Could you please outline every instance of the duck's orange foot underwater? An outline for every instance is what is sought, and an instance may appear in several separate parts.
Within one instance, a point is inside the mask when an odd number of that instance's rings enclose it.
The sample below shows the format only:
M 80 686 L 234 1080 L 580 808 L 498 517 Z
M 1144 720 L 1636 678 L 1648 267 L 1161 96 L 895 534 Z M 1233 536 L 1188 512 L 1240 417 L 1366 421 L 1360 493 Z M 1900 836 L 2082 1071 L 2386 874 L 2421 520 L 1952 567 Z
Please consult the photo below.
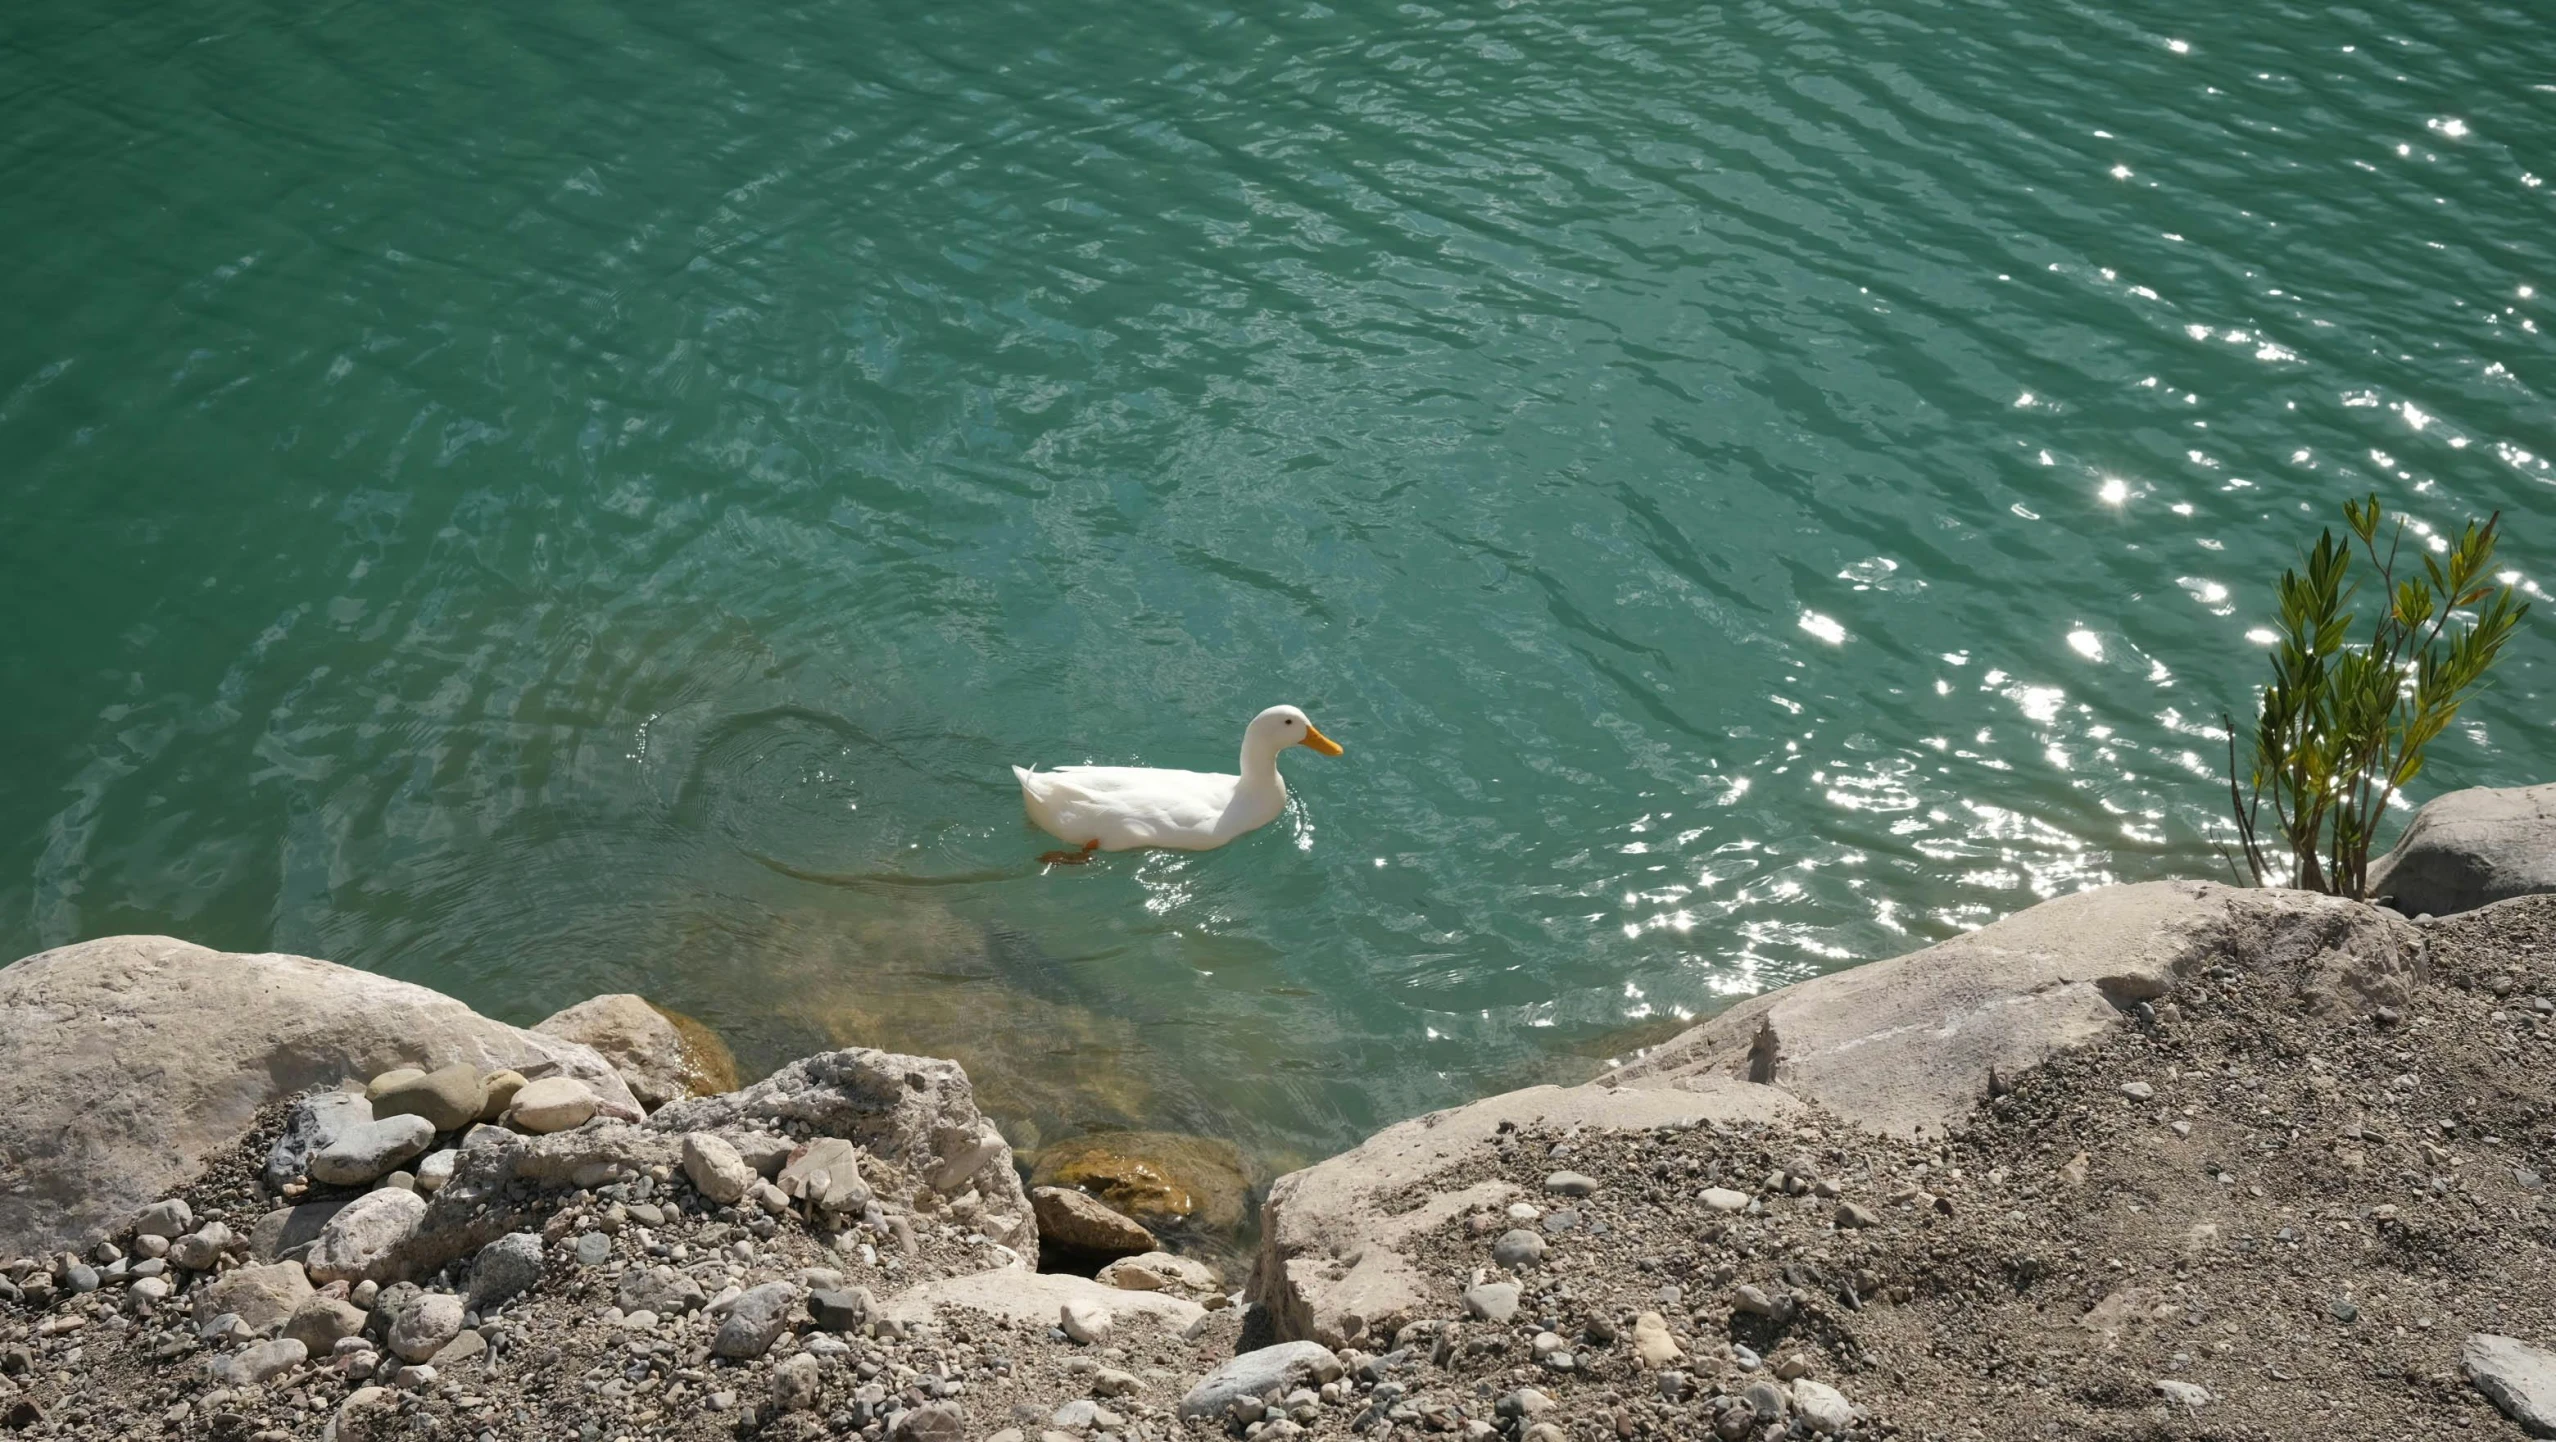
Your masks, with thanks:
M 1086 842 L 1079 851 L 1056 850 L 1043 853 L 1039 859 L 1042 865 L 1082 864 L 1089 861 L 1101 843 L 1096 839 Z

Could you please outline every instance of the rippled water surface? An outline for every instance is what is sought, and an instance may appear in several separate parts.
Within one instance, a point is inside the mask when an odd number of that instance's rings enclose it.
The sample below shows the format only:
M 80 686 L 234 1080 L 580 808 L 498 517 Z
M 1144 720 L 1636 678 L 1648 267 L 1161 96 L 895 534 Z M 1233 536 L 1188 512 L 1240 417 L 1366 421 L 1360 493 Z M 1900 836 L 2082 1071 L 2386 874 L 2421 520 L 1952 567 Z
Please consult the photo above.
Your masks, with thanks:
M 596 991 L 634 989 L 716 1024 L 758 1066 L 839 1038 L 961 1055 L 1023 1140 L 1128 1123 L 1236 1136 L 1269 1168 L 1341 1146 L 1380 1121 L 1569 1068 L 1736 994 L 1921 944 L 2093 882 L 2214 873 L 2220 708 L 2245 704 L 2273 569 L 2344 495 L 2371 488 L 2433 528 L 2502 507 L 2532 594 L 2556 560 L 2549 355 L 2556 34 L 2524 6 L 1817 4 L 750 5 L 539 0 L 491 9 L 110 0 L 0 19 L 0 598 L 0 950 L 133 930 L 315 954 L 430 983 L 523 1022 Z M 1229 765 L 1245 718 L 1279 700 L 1304 704 L 1349 754 L 1290 753 L 1291 813 L 1229 850 L 1038 872 L 1008 762 Z M 2554 610 L 2536 618 L 2419 790 L 2556 777 Z

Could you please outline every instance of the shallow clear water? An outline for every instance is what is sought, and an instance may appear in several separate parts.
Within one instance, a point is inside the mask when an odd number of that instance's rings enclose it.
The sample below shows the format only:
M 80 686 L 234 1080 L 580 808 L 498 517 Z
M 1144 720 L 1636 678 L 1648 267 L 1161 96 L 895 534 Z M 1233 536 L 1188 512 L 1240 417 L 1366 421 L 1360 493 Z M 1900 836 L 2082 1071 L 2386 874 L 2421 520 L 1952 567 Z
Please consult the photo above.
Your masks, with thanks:
M 604 989 L 634 989 L 714 1023 L 758 1066 L 838 1038 L 961 1055 L 1023 1140 L 1130 1122 L 1237 1137 L 1270 1167 L 1335 1148 L 1380 1121 L 1577 1066 L 1651 1027 L 1774 983 L 1913 946 L 2107 879 L 2217 874 L 2218 716 L 2256 675 L 2268 573 L 2344 495 L 2369 487 L 2436 527 L 2500 506 L 2532 594 L 2556 560 L 2548 389 L 2556 36 L 2521 6 L 1389 5 L 611 5 L 551 0 L 490 11 L 125 0 L 1 19 L 0 334 L 0 950 L 136 929 L 311 953 L 434 984 L 519 1021 Z M 1305 705 L 1349 754 L 1290 753 L 1290 816 L 1229 850 L 1038 873 L 1007 763 L 1228 764 L 1245 717 L 1281 699 Z M 2553 613 L 2537 616 L 2420 791 L 2555 776 Z

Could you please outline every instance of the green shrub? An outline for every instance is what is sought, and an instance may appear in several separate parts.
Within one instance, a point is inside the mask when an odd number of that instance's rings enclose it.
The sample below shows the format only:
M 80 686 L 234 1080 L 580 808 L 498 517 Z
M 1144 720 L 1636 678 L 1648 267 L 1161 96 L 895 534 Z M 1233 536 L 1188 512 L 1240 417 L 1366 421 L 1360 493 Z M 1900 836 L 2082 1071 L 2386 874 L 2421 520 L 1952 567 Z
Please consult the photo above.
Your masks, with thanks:
M 2343 506 L 2360 557 L 2375 571 L 2381 604 L 2366 643 L 2350 644 L 2360 579 L 2353 545 L 2324 530 L 2301 570 L 2285 570 L 2278 587 L 2280 637 L 2272 656 L 2272 679 L 2260 697 L 2249 770 L 2239 773 L 2234 720 L 2228 719 L 2230 796 L 2247 864 L 2257 885 L 2289 885 L 2363 900 L 2376 826 L 2393 796 L 2421 772 L 2426 747 L 2453 721 L 2468 693 L 2484 678 L 2527 609 L 2509 587 L 2488 583 L 2501 515 L 2468 525 L 2443 556 L 2418 543 L 2422 575 L 2397 576 L 2406 523 L 2397 519 L 2384 557 L 2375 545 L 2384 520 L 2376 495 Z

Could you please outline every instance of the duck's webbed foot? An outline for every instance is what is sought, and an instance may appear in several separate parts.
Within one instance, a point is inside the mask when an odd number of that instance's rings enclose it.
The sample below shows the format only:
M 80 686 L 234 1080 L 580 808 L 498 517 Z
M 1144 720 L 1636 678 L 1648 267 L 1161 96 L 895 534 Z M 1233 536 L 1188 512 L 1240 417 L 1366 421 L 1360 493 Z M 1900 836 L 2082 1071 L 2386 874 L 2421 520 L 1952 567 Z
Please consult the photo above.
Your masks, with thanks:
M 1098 838 L 1085 843 L 1080 850 L 1054 850 L 1042 854 L 1039 859 L 1042 865 L 1084 864 L 1091 860 L 1100 845 Z

